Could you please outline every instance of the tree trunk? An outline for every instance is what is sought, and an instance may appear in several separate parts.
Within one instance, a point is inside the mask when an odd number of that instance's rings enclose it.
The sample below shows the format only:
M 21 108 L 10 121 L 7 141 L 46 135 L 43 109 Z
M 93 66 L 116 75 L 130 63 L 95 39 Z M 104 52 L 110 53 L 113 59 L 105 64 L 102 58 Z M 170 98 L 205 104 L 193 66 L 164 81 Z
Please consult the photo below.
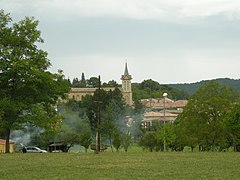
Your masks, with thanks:
M 111 132 L 109 135 L 109 140 L 112 153 L 113 152 L 112 139 Z
M 5 147 L 5 153 L 10 153 L 10 129 L 8 128 L 6 128 L 5 133 L 5 138 L 6 142 Z

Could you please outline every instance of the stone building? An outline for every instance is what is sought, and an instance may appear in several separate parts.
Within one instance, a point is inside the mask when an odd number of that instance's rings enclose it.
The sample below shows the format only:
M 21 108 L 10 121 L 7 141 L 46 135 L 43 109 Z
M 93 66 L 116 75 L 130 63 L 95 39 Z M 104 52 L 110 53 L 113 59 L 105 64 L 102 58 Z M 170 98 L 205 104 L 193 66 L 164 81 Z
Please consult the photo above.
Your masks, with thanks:
M 131 82 L 132 78 L 128 71 L 127 64 L 126 62 L 125 67 L 125 69 L 124 73 L 121 77 L 122 82 L 122 86 L 121 91 L 127 105 L 132 106 L 133 104 L 132 97 L 132 93 Z
M 142 127 L 147 128 L 151 127 L 153 124 L 153 122 L 157 122 L 164 123 L 164 121 L 168 123 L 170 123 L 174 121 L 177 117 L 177 116 L 183 112 L 183 108 L 186 106 L 188 101 L 186 100 L 179 100 L 175 101 L 168 98 L 150 98 L 148 99 L 142 99 L 141 102 L 146 108 L 146 113 L 145 111 L 144 116 L 142 122 Z
M 124 99 L 127 105 L 131 106 L 133 105 L 132 94 L 131 82 L 132 78 L 128 71 L 127 63 L 126 62 L 125 67 L 124 73 L 121 77 L 122 82 L 122 86 L 123 87 L 119 88 L 122 93 Z M 77 101 L 81 101 L 84 96 L 89 95 L 93 95 L 94 93 L 98 88 L 71 88 L 68 94 L 68 98 L 71 99 L 73 99 Z M 112 91 L 116 88 L 107 88 L 103 87 L 105 88 L 100 88 L 106 91 Z

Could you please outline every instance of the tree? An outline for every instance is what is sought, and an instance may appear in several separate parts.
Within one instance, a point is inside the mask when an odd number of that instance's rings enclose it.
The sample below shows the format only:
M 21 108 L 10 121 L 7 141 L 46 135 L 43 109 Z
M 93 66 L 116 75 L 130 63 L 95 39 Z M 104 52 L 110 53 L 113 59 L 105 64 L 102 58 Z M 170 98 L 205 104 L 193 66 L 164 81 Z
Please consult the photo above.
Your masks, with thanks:
M 164 138 L 165 138 L 166 145 L 166 149 L 173 147 L 176 140 L 176 135 L 174 131 L 173 126 L 173 125 L 168 123 L 166 124 L 165 125 L 165 130 L 164 129 L 164 125 L 160 128 L 158 129 L 156 133 L 158 143 L 158 147 L 159 146 L 161 147 L 159 148 L 163 150 Z M 163 132 L 165 131 L 165 133 Z
M 160 89 L 161 89 L 161 85 L 157 82 L 152 80 L 153 79 L 147 79 L 149 80 L 144 80 L 143 82 L 139 84 L 140 89 L 143 89 L 148 88 L 152 91 L 156 91 Z
M 158 98 L 163 96 L 161 95 L 165 92 L 168 92 L 169 94 L 169 98 L 176 100 L 182 99 L 186 99 L 189 97 L 187 93 L 182 90 L 168 86 L 169 85 L 161 85 L 157 82 L 150 79 L 149 80 L 145 80 L 139 84 L 136 84 L 136 83 L 132 85 L 133 95 L 134 100 L 137 100 L 149 98 Z
M 61 128 L 61 129 L 57 135 L 55 137 L 55 142 L 60 142 L 67 147 L 66 152 L 68 152 L 70 148 L 74 146 L 74 144 L 78 144 L 79 142 L 79 134 L 72 130 L 72 128 L 68 126 L 65 123 Z
M 230 111 L 232 106 L 234 102 L 238 100 L 238 95 L 236 92 L 222 84 L 215 82 L 211 82 L 201 87 L 196 93 L 192 95 L 182 114 L 177 117 L 175 124 L 179 131 L 178 137 L 182 137 L 184 144 L 192 147 L 199 146 L 206 150 L 210 149 L 215 150 L 216 146 L 224 145 L 225 138 L 223 128 L 224 130 L 224 118 L 226 114 Z
M 116 81 L 115 80 L 111 80 L 107 83 L 103 83 L 103 87 L 118 87 L 118 85 Z
M 92 139 L 91 132 L 86 130 L 84 130 L 80 135 L 79 144 L 85 148 L 85 152 L 87 152 L 87 150 L 89 147 L 92 141 Z
M 140 137 L 142 134 L 142 127 L 141 123 L 144 115 L 145 109 L 141 102 L 137 100 L 134 101 L 134 106 L 135 108 L 131 110 L 132 123 L 130 128 L 130 132 L 133 138 L 133 141 L 137 141 Z
M 139 145 L 149 149 L 150 152 L 154 151 L 153 150 L 157 145 L 157 139 L 156 132 L 154 131 L 147 131 L 141 138 L 139 142 Z
M 72 85 L 72 87 L 79 87 L 80 82 L 79 82 L 78 78 L 73 78 Z
M 226 128 L 226 134 L 229 144 L 234 147 L 235 151 L 238 144 L 239 146 L 240 142 L 240 134 L 239 136 L 240 128 L 240 106 L 239 104 L 235 104 L 233 108 L 226 116 L 225 122 Z
M 42 50 L 37 47 L 37 43 L 43 43 L 43 39 L 41 37 L 41 32 L 37 29 L 39 22 L 31 18 L 27 17 L 23 20 L 16 23 L 12 23 L 12 20 L 9 14 L 5 14 L 3 10 L 0 10 L 0 110 L 2 113 L 0 117 L 0 127 L 4 129 L 6 141 L 6 153 L 9 153 L 9 139 L 11 130 L 21 128 L 27 124 L 32 124 L 48 128 L 53 128 L 54 124 L 58 124 L 60 119 L 54 107 L 58 98 L 68 91 L 68 84 L 63 75 L 61 70 L 57 74 L 52 74 L 47 70 L 51 64 L 47 56 L 47 52 Z
M 102 125 L 107 132 L 106 131 L 106 136 L 108 137 L 110 145 L 112 152 L 113 152 L 112 142 L 113 134 L 116 129 L 116 124 L 114 122 L 114 117 L 115 119 L 114 114 L 115 116 L 114 111 L 115 113 L 114 108 L 114 106 L 115 104 L 113 100 L 106 108 L 106 114 L 104 119 L 103 120 Z
M 87 87 L 98 87 L 98 83 L 99 81 L 97 77 L 91 77 L 91 78 L 87 80 Z
M 59 130 L 59 129 L 54 130 L 50 129 L 46 129 L 45 131 L 31 135 L 31 140 L 30 145 L 36 145 L 41 148 L 47 149 L 49 146 L 49 145 L 55 141 L 55 137 Z M 26 145 L 28 144 L 23 144 Z
M 63 117 L 63 121 L 61 124 L 61 128 L 59 132 L 56 135 L 55 142 L 56 140 L 60 143 L 64 143 L 69 148 L 73 146 L 74 144 L 78 144 L 84 147 L 86 152 L 90 145 L 92 141 L 92 136 L 88 119 L 86 118 L 84 110 L 81 108 L 79 103 L 73 100 L 69 100 L 67 103 L 63 103 L 59 104 L 59 111 Z
M 80 83 L 81 82 L 82 83 L 86 83 L 85 76 L 83 72 L 82 74 Z
M 115 131 L 113 134 L 113 142 L 112 143 L 114 147 L 115 147 L 117 152 L 118 152 L 121 145 L 120 131 L 119 133 L 119 131 Z
M 84 73 L 83 72 L 81 77 L 80 84 L 81 89 L 82 88 L 86 87 L 86 82 Z
M 131 135 L 128 131 L 127 133 L 123 133 L 121 136 L 121 142 L 123 149 L 124 147 L 125 152 L 127 152 L 129 147 L 131 143 Z
M 113 130 L 114 126 L 121 130 L 121 128 L 125 128 L 126 124 L 127 123 L 123 122 L 123 118 L 126 114 L 126 110 L 124 101 L 121 92 L 117 87 L 115 90 L 107 92 L 102 89 L 100 91 L 100 95 L 98 90 L 96 90 L 93 96 L 85 96 L 82 101 L 81 106 L 86 108 L 86 113 L 90 122 L 91 130 L 95 131 L 97 127 L 98 116 L 99 110 L 100 109 L 101 124 L 99 129 L 103 135 L 109 136 L 109 132 Z

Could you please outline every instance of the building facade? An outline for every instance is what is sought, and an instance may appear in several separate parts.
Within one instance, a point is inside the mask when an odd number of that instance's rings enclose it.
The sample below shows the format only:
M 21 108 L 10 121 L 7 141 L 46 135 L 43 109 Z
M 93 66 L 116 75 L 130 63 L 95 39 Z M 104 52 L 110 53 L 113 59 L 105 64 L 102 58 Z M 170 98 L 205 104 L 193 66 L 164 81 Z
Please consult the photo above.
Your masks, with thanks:
M 132 94 L 131 82 L 132 78 L 128 71 L 127 63 L 126 62 L 125 67 L 124 73 L 121 77 L 122 82 L 122 86 L 123 87 L 119 88 L 122 93 L 124 99 L 126 104 L 129 106 L 131 106 L 133 105 Z M 98 88 L 71 88 L 68 94 L 67 94 L 69 99 L 73 99 L 77 101 L 81 101 L 82 100 L 84 96 L 89 95 L 93 95 L 94 93 Z M 112 91 L 116 88 L 100 88 L 103 89 L 105 91 Z
M 2 139 L 0 139 L 0 153 L 5 153 L 6 140 Z M 14 151 L 14 146 L 15 142 L 10 141 L 9 143 L 10 149 L 9 148 L 10 153 L 13 153 Z
M 151 127 L 153 124 L 153 122 L 157 122 L 164 123 L 164 121 L 168 123 L 172 123 L 177 117 L 178 115 L 182 113 L 184 108 L 187 104 L 188 101 L 186 100 L 179 100 L 175 101 L 168 98 L 158 98 L 150 98 L 148 99 L 142 99 L 141 102 L 146 108 L 146 112 L 144 113 L 144 117 L 142 121 L 142 127 L 147 128 Z

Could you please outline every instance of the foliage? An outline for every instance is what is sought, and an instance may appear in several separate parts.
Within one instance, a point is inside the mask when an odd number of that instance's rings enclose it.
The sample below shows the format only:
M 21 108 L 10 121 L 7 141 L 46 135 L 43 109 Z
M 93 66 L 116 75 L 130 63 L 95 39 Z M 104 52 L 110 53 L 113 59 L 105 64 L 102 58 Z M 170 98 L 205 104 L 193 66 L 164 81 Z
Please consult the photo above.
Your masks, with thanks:
M 101 86 L 106 87 L 118 87 L 119 86 L 117 82 L 115 80 L 111 80 L 107 83 L 103 83 L 103 85 Z
M 73 87 L 79 88 L 83 88 L 87 87 L 87 80 L 86 82 L 84 73 L 82 73 L 81 80 L 80 80 L 77 78 L 73 78 L 72 84 L 70 81 L 70 86 Z
M 147 131 L 141 138 L 139 142 L 139 145 L 143 147 L 150 149 L 148 150 L 152 152 L 153 150 L 157 145 L 157 139 L 156 132 L 154 131 Z
M 131 135 L 128 131 L 127 133 L 123 133 L 121 136 L 121 142 L 122 146 L 125 151 L 126 152 L 127 152 L 129 147 L 131 143 Z
M 98 87 L 99 83 L 99 79 L 96 77 L 91 77 L 91 78 L 87 80 L 87 87 L 94 87 L 94 88 Z
M 28 144 L 35 146 L 45 149 L 48 149 L 49 145 L 53 143 L 55 140 L 56 133 L 59 131 L 48 129 L 47 129 L 43 132 L 38 133 L 40 134 L 35 134 L 31 136 L 31 142 Z
M 79 136 L 76 132 L 72 131 L 72 130 L 69 126 L 63 125 L 60 130 L 56 135 L 55 138 L 55 142 L 60 142 L 65 145 L 67 145 L 67 152 L 72 146 L 73 148 L 74 144 L 78 144 L 79 140 Z
M 41 37 L 41 32 L 37 29 L 39 22 L 31 18 L 28 17 L 16 23 L 12 23 L 12 20 L 9 14 L 5 14 L 3 10 L 0 10 L 0 111 L 2 112 L 0 126 L 5 129 L 6 142 L 6 152 L 9 152 L 9 139 L 11 130 L 20 128 L 27 123 L 42 127 L 48 126 L 46 128 L 52 127 L 59 122 L 59 117 L 53 107 L 59 97 L 63 95 L 63 93 L 67 92 L 68 86 L 67 82 L 64 78 L 61 70 L 57 74 L 53 74 L 46 70 L 51 66 L 49 59 L 47 59 L 47 52 L 42 50 L 37 47 L 37 43 L 43 43 L 43 39 Z
M 125 128 L 126 124 L 122 120 L 125 115 L 126 108 L 123 99 L 122 95 L 119 89 L 117 87 L 115 90 L 107 92 L 102 89 L 99 92 L 97 89 L 93 96 L 85 96 L 82 101 L 80 106 L 86 108 L 86 112 L 88 119 L 89 119 L 91 128 L 93 132 L 98 131 L 100 131 L 101 135 L 107 137 L 111 138 L 113 130 L 117 129 L 116 128 L 120 130 Z M 100 115 L 100 127 L 98 127 L 98 119 Z
M 164 138 L 165 135 L 166 149 L 167 150 L 172 147 L 173 147 L 176 140 L 176 135 L 174 131 L 173 125 L 169 123 L 166 123 L 164 128 L 164 125 L 159 128 L 156 133 L 157 139 L 157 143 L 160 149 L 163 150 Z M 163 132 L 165 131 L 165 133 Z M 165 127 L 165 130 L 164 129 Z
M 178 138 L 180 138 L 184 145 L 187 145 L 192 147 L 199 146 L 204 150 L 209 149 L 215 150 L 216 146 L 226 146 L 226 140 L 225 135 L 223 129 L 225 128 L 224 123 L 224 119 L 226 114 L 230 111 L 233 104 L 238 99 L 238 95 L 233 91 L 225 86 L 225 85 L 214 82 L 210 82 L 202 87 L 193 95 L 191 97 L 189 101 L 182 114 L 180 114 L 175 122 L 176 130 Z
M 131 118 L 129 119 L 133 122 L 130 122 L 129 129 L 129 131 L 133 139 L 133 142 L 137 142 L 141 136 L 143 132 L 142 131 L 141 123 L 142 121 L 145 110 L 145 109 L 141 102 L 139 101 L 134 101 L 134 109 L 130 109 L 130 111 L 129 113 Z
M 118 152 L 121 145 L 121 139 L 120 132 L 119 131 L 115 131 L 113 134 L 113 143 L 112 141 L 113 146 L 116 148 L 116 152 L 117 150 Z
M 134 100 L 136 101 L 141 99 L 154 98 L 158 98 L 162 97 L 164 92 L 168 92 L 170 98 L 175 100 L 186 99 L 188 98 L 188 94 L 182 90 L 168 86 L 169 85 L 161 85 L 157 82 L 150 79 L 149 80 L 145 80 L 139 84 L 136 83 L 132 85 L 133 97 Z
M 236 150 L 236 146 L 240 144 L 240 134 L 239 136 L 240 128 L 240 105 L 235 103 L 233 109 L 229 112 L 228 113 L 226 116 L 225 122 L 226 126 L 226 130 L 227 138 L 228 141 L 231 146 L 235 147 L 235 151 Z
M 59 112 L 61 113 L 64 119 L 61 126 L 60 131 L 56 133 L 55 140 L 56 142 L 60 142 L 69 146 L 67 147 L 70 148 L 75 144 L 78 144 L 84 147 L 86 152 L 89 147 L 92 141 L 92 136 L 88 119 L 85 119 L 85 116 L 82 116 L 82 109 L 80 109 L 79 104 L 75 101 L 69 101 L 69 102 L 65 104 L 61 104 L 59 108 Z
M 146 129 L 144 133 L 144 130 L 139 141 L 139 145 L 143 147 L 148 148 L 151 152 L 154 150 L 159 151 L 159 150 L 163 151 L 164 149 L 164 138 L 165 136 L 166 147 L 167 151 L 169 149 L 174 149 L 176 141 L 176 135 L 174 130 L 174 126 L 172 124 L 168 123 L 165 124 L 165 130 L 164 128 L 164 124 L 160 124 L 156 122 L 157 123 L 153 123 L 152 127 L 150 129 Z
M 85 152 L 87 152 L 87 150 L 92 142 L 92 136 L 90 131 L 84 130 L 86 131 L 83 131 L 80 135 L 79 140 L 79 144 L 85 148 Z

